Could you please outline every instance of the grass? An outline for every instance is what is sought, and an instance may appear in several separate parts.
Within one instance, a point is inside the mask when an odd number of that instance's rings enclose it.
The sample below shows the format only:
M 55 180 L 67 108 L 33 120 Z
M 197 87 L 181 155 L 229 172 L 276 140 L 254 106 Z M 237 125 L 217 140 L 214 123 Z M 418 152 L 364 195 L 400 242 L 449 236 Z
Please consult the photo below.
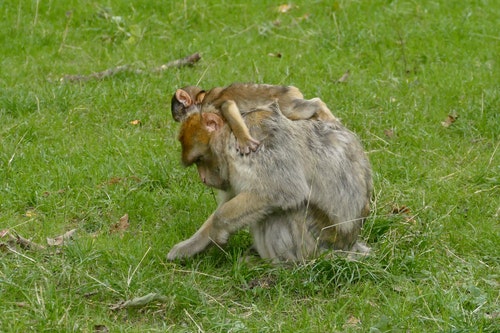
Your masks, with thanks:
M 294 1 L 286 13 L 278 13 L 279 2 L 211 1 L 160 2 L 111 0 L 102 6 L 89 1 L 41 1 L 1 3 L 0 42 L 2 46 L 0 86 L 0 229 L 46 245 L 46 240 L 76 228 L 75 240 L 37 252 L 10 243 L 8 234 L 0 239 L 0 331 L 161 332 L 494 332 L 499 330 L 499 255 L 500 89 L 499 36 L 500 4 L 495 1 Z M 258 261 L 252 264 L 239 261 L 251 241 L 245 231 L 234 236 L 224 253 L 215 248 L 183 264 L 166 262 L 165 255 L 175 243 L 189 236 L 216 207 L 213 192 L 200 184 L 195 170 L 181 168 L 176 133 L 179 126 L 170 119 L 169 100 L 176 87 L 199 83 L 206 88 L 236 81 L 297 85 L 309 99 L 318 95 L 362 139 L 373 165 L 375 184 L 373 212 L 362 235 L 374 249 L 371 257 L 359 262 L 323 259 L 293 267 L 273 267 Z M 105 80 L 76 83 L 59 82 L 65 74 L 89 74 L 126 64 L 144 73 L 123 72 Z M 203 59 L 194 66 L 151 73 L 149 69 L 199 51 Z M 153 293 L 166 297 L 142 306 L 111 310 L 111 306 Z M 119 232 L 109 231 L 127 213 L 130 226 Z M 442 125 L 449 114 L 459 118 L 448 127 Z M 348 69 L 348 82 L 336 83 Z

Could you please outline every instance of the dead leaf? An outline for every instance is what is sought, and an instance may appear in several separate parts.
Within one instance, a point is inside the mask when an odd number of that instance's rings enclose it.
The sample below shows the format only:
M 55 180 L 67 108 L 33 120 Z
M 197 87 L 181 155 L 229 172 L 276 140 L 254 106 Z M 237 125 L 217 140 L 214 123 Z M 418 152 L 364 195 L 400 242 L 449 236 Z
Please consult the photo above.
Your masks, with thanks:
M 445 120 L 441 122 L 442 126 L 446 128 L 450 127 L 453 123 L 455 123 L 458 118 L 458 115 L 454 114 L 449 114 Z
M 339 83 L 347 83 L 349 78 L 350 72 L 348 69 L 336 82 Z
M 391 212 L 393 214 L 407 214 L 411 213 L 411 211 L 407 206 L 403 205 L 399 206 L 401 205 L 394 204 L 392 207 Z
M 351 315 L 348 319 L 344 325 L 344 327 L 354 327 L 360 324 L 361 322 L 361 320 Z
M 60 246 L 71 239 L 77 230 L 78 229 L 73 229 L 67 232 L 62 235 L 58 236 L 54 238 L 47 238 L 47 244 L 50 246 Z
M 278 7 L 278 11 L 281 13 L 286 13 L 292 9 L 294 7 L 290 4 L 283 4 Z
M 84 294 L 83 293 L 83 297 L 88 298 L 93 296 L 99 293 L 97 292 L 99 291 L 92 291 L 88 292 Z
M 308 19 L 310 18 L 310 14 L 308 13 L 305 14 L 298 18 L 299 23 L 301 21 L 309 20 Z
M 94 332 L 101 332 L 105 333 L 109 332 L 109 329 L 104 325 L 98 324 L 100 325 L 94 325 Z
M 45 191 L 44 193 L 43 191 L 43 196 L 47 197 L 53 194 L 54 192 Z M 59 194 L 64 194 L 65 192 L 64 188 L 59 190 L 54 193 Z
M 391 129 L 388 129 L 384 130 L 384 132 L 385 136 L 389 138 L 393 138 L 395 135 L 393 130 Z
M 29 303 L 25 302 L 15 302 L 14 304 L 18 307 L 23 308 L 27 308 L 29 307 Z
M 495 319 L 495 320 L 499 318 L 500 318 L 500 312 L 493 312 L 491 313 L 486 313 L 485 316 L 487 319 Z
M 395 215 L 403 215 L 404 219 L 405 222 L 408 223 L 412 224 L 416 224 L 417 222 L 414 218 L 419 214 L 415 215 L 411 215 L 412 212 L 411 212 L 410 208 L 404 205 L 393 204 L 391 209 L 391 213 Z
M 140 178 L 136 176 L 122 177 L 115 176 L 104 182 L 99 184 L 98 186 L 101 187 L 108 185 L 115 185 L 124 183 L 129 181 L 133 181 L 138 183 L 142 181 L 141 180 Z
M 33 217 L 37 216 L 37 214 L 35 210 L 33 209 L 29 209 L 25 212 L 24 216 L 27 217 Z
M 269 289 L 276 284 L 276 280 L 275 278 L 271 276 L 267 276 L 267 277 L 253 279 L 249 281 L 247 285 L 244 289 L 248 289 L 250 290 L 256 288 Z
M 147 305 L 151 303 L 152 302 L 157 301 L 163 303 L 167 302 L 168 298 L 165 296 L 155 293 L 151 293 L 144 296 L 140 297 L 133 298 L 132 300 L 122 301 L 118 303 L 111 305 L 110 304 L 110 309 L 113 310 L 119 310 L 124 308 L 135 307 L 142 307 Z
M 279 53 L 268 53 L 268 56 L 280 58 L 282 58 L 282 54 L 278 52 Z
M 126 214 L 125 215 L 121 217 L 119 221 L 111 226 L 110 231 L 110 233 L 122 233 L 129 228 L 129 216 L 130 215 Z
M 7 243 L 1 242 L 0 243 L 0 251 L 3 252 L 7 252 L 9 249 L 9 247 Z
M 416 224 L 418 222 L 415 219 L 415 215 L 413 216 L 409 216 L 405 217 L 405 222 L 412 224 Z
M 122 180 L 122 178 L 120 177 L 112 177 L 108 182 L 109 185 L 112 185 L 120 183 Z
M 130 124 L 133 125 L 141 125 L 141 121 L 137 119 L 135 120 L 130 121 Z

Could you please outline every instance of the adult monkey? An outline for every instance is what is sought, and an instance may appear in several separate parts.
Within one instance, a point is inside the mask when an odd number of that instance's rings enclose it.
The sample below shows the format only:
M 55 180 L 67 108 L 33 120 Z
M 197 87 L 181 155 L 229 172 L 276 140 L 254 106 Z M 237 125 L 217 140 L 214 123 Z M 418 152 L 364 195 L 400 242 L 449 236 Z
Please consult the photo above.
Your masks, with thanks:
M 326 250 L 337 250 L 359 252 L 370 251 L 358 239 L 361 227 L 369 212 L 372 183 L 370 164 L 356 136 L 340 124 L 308 120 L 291 121 L 281 114 L 278 105 L 274 103 L 246 114 L 245 121 L 252 135 L 262 143 L 260 149 L 248 156 L 241 155 L 233 149 L 236 140 L 225 120 L 216 113 L 206 112 L 192 112 L 187 115 L 181 126 L 179 137 L 182 147 L 182 161 L 185 166 L 196 164 L 201 179 L 207 185 L 223 191 L 224 195 L 221 204 L 193 236 L 175 245 L 167 255 L 168 260 L 194 256 L 213 243 L 224 245 L 231 234 L 248 225 L 254 241 L 253 245 L 261 257 L 277 261 L 296 261 L 312 258 Z

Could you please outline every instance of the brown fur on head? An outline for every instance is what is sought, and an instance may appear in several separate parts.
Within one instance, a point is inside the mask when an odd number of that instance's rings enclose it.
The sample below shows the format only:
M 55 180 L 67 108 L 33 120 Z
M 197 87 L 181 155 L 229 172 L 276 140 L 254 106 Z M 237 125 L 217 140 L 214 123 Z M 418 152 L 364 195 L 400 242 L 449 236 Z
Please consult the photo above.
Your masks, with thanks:
M 228 177 L 221 168 L 221 164 L 216 154 L 214 154 L 211 140 L 215 135 L 216 137 L 224 125 L 224 121 L 219 115 L 212 113 L 199 113 L 198 112 L 189 115 L 182 123 L 178 139 L 181 143 L 182 149 L 182 162 L 185 166 L 196 165 L 201 181 L 207 185 L 218 189 L 225 190 L 229 185 Z
M 210 113 L 196 113 L 191 115 L 183 121 L 178 138 L 181 143 L 182 149 L 182 162 L 185 166 L 189 166 L 198 162 L 200 158 L 204 157 L 208 154 L 211 136 L 222 127 L 224 123 L 221 117 L 216 114 Z
M 171 107 L 172 115 L 175 121 L 180 122 L 187 117 L 188 113 L 189 113 L 193 110 L 197 110 L 204 98 L 206 93 L 204 90 L 197 86 L 187 86 L 176 90 L 172 98 L 171 103 Z

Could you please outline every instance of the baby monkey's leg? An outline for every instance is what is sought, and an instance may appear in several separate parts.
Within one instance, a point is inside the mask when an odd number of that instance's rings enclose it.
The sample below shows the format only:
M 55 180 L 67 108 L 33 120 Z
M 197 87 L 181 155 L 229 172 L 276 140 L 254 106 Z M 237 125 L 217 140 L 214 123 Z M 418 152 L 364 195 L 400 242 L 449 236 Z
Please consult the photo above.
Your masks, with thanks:
M 324 102 L 319 98 L 314 98 L 310 100 L 297 99 L 292 102 L 288 112 L 284 112 L 287 117 L 292 120 L 300 120 L 315 119 L 324 121 L 329 122 L 333 122 L 338 121 L 336 117 L 334 117 L 330 110 Z

